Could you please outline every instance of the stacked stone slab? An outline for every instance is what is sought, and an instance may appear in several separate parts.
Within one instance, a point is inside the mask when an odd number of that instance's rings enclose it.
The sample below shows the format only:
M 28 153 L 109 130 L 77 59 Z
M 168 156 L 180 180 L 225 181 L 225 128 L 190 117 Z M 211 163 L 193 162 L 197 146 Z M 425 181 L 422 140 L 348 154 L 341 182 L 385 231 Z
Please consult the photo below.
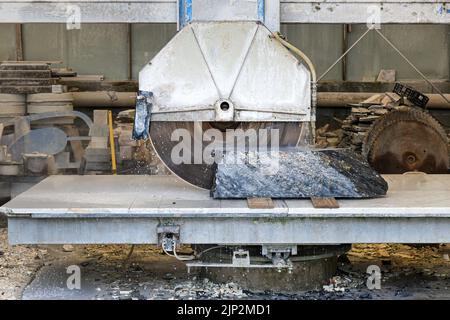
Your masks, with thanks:
M 52 77 L 50 66 L 46 63 L 26 62 L 5 62 L 0 64 L 0 93 L 15 94 L 47 93 L 52 93 L 52 86 L 56 84 L 57 79 Z
M 41 93 L 37 94 L 28 94 L 27 99 L 27 111 L 29 115 L 35 114 L 60 112 L 73 111 L 73 98 L 71 93 Z M 66 117 L 58 117 L 41 120 L 37 121 L 32 124 L 51 125 L 55 124 L 59 125 L 68 124 L 73 124 L 74 120 L 72 116 Z
M 0 94 L 0 123 L 6 122 L 17 116 L 22 116 L 26 114 L 26 102 L 25 95 L 21 94 Z
M 316 130 L 316 147 L 319 148 L 333 148 L 338 147 L 342 140 L 343 136 L 343 130 L 339 128 L 339 129 L 332 130 L 330 124 L 325 124 L 325 125 L 321 127 Z
M 350 115 L 342 122 L 343 138 L 338 147 L 349 147 L 356 152 L 361 153 L 364 139 L 370 129 L 373 122 L 390 111 L 395 109 L 402 108 L 401 104 L 401 97 L 394 93 L 388 92 L 384 94 L 377 94 L 358 104 L 353 104 Z
M 8 152 L 7 144 L 12 140 L 1 139 L 7 135 L 12 136 L 16 127 L 11 125 L 6 126 L 6 124 L 14 119 L 14 118 L 22 116 L 26 114 L 26 100 L 24 94 L 16 94 L 0 93 L 0 176 L 15 176 L 20 174 L 20 163 L 12 161 L 11 156 Z
M 138 142 L 132 138 L 132 134 L 134 114 L 134 109 L 132 110 L 126 110 L 119 113 L 115 121 L 116 127 L 114 131 L 116 136 L 118 137 L 119 150 L 119 154 L 118 161 L 121 163 L 125 163 L 134 160 L 136 150 L 138 146 Z

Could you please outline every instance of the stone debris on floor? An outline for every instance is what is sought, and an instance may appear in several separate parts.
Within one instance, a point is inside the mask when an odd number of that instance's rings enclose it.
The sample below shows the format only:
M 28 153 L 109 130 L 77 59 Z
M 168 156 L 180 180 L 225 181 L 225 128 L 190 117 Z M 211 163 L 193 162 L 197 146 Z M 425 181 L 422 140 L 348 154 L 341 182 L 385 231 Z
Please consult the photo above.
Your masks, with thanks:
M 241 298 L 247 297 L 247 296 L 240 287 L 236 284 L 232 282 L 223 284 L 218 284 L 211 282 L 206 278 L 199 282 L 189 282 L 187 288 L 181 286 L 175 287 L 176 294 L 179 298 L 190 297 L 194 292 L 196 296 L 204 294 L 208 292 L 212 292 L 211 298 L 230 298 L 234 297 Z
M 22 293 L 24 289 L 29 283 L 33 276 L 42 265 L 42 261 L 47 254 L 47 250 L 32 246 L 9 246 L 7 242 L 7 228 L 0 228 L 0 300 L 11 300 L 20 299 Z
M 7 232 L 4 227 L 0 232 L 0 299 L 98 299 L 129 300 L 180 299 L 184 300 L 197 299 L 350 299 L 420 299 L 449 298 L 450 278 L 450 261 L 444 257 L 450 254 L 450 245 L 435 245 L 431 246 L 391 244 L 356 244 L 345 256 L 341 256 L 335 276 L 325 281 L 321 290 L 306 291 L 290 294 L 265 291 L 261 292 L 247 290 L 232 282 L 224 283 L 215 283 L 194 273 L 188 274 L 184 264 L 161 253 L 160 248 L 153 246 L 137 246 L 126 264 L 125 262 L 131 246 L 123 245 L 74 245 L 72 251 L 65 251 L 63 246 L 8 246 L 7 241 Z M 81 290 L 70 290 L 66 288 L 67 267 L 74 264 L 81 267 L 82 281 Z M 368 275 L 367 267 L 371 265 L 378 265 L 381 271 L 381 290 L 369 290 L 366 285 Z
M 71 245 L 65 244 L 67 245 L 63 245 L 62 248 L 64 252 L 72 252 L 74 249 L 75 248 Z
M 323 291 L 326 292 L 343 292 L 347 291 L 351 289 L 356 289 L 361 286 L 362 286 L 363 282 L 364 281 L 354 281 L 355 279 L 352 280 L 352 278 L 348 276 L 335 276 L 330 279 L 329 278 L 328 284 L 323 285 Z

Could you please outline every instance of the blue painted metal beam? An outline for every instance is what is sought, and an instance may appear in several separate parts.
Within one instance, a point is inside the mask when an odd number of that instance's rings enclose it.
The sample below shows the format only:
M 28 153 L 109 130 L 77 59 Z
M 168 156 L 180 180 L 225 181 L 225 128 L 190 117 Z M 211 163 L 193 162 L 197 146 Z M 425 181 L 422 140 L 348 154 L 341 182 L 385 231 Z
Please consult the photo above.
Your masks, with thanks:
M 193 0 L 178 0 L 178 23 L 179 29 L 181 29 L 192 21 L 193 14 L 192 3 Z M 257 19 L 263 23 L 265 22 L 265 13 L 266 5 L 265 0 L 257 0 L 257 7 L 256 5 L 257 13 Z
M 178 19 L 179 23 L 179 29 L 181 29 L 186 25 L 192 21 L 192 0 L 178 0 L 179 10 L 179 15 Z
M 257 0 L 257 6 L 258 20 L 262 22 L 263 24 L 265 21 L 265 0 Z

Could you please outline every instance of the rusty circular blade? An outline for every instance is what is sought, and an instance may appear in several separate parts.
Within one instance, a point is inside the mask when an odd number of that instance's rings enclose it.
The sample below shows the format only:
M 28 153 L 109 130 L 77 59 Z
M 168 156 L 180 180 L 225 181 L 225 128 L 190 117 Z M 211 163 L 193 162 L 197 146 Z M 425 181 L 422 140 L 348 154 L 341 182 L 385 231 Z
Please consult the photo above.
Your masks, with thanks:
M 209 145 L 211 141 L 203 141 L 194 132 L 195 128 L 199 129 L 203 132 L 208 129 L 215 128 L 221 131 L 225 140 L 225 129 L 243 129 L 241 130 L 254 129 L 257 131 L 261 129 L 270 128 L 279 130 L 279 146 L 282 147 L 294 146 L 298 143 L 301 132 L 301 125 L 297 122 L 252 122 L 230 123 L 187 122 L 155 122 L 151 122 L 150 133 L 150 138 L 153 146 L 158 156 L 161 160 L 171 172 L 192 185 L 205 189 L 212 189 L 215 170 L 215 164 L 208 164 L 203 161 L 199 164 L 194 161 L 194 152 L 192 152 L 190 163 L 178 163 L 172 160 L 172 151 L 176 145 L 181 141 L 177 139 L 172 140 L 172 135 L 177 129 L 186 130 L 185 133 L 189 133 L 191 149 L 193 151 L 194 146 L 200 146 L 203 155 L 204 148 Z
M 376 121 L 372 126 L 364 142 L 363 151 L 372 167 L 379 172 L 388 174 L 403 173 L 409 171 L 419 171 L 427 173 L 447 173 L 449 166 L 449 151 L 447 138 L 445 132 L 439 123 L 431 116 L 426 112 L 416 109 L 408 108 L 390 112 Z

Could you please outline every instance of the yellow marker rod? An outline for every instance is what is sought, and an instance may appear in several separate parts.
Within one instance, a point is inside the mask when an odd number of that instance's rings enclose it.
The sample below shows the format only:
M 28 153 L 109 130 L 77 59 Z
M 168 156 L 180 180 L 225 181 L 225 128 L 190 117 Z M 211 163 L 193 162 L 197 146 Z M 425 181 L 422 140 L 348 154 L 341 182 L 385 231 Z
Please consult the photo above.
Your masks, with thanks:
M 113 128 L 112 113 L 110 109 L 108 112 L 108 118 L 109 134 L 109 138 L 111 154 L 112 172 L 113 175 L 116 175 L 117 173 L 116 154 L 115 149 L 114 133 Z

